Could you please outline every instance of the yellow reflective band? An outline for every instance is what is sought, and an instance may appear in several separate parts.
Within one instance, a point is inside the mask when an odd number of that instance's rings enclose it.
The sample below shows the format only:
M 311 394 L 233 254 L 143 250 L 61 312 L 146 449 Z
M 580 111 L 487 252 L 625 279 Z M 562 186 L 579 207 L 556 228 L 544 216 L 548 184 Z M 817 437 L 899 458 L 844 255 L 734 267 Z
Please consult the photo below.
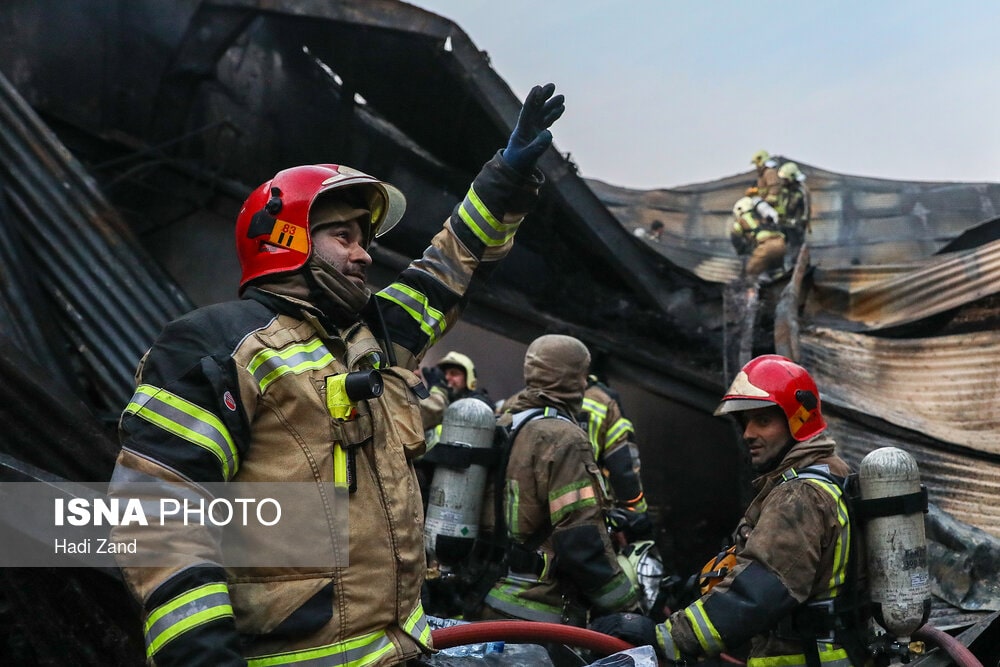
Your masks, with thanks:
M 308 234 L 306 228 L 281 220 L 276 220 L 269 237 L 269 243 L 293 250 L 303 254 L 307 254 L 309 250 Z
M 319 370 L 324 368 L 334 361 L 334 357 L 325 347 L 320 339 L 316 338 L 303 343 L 294 344 L 280 350 L 266 349 L 258 353 L 250 360 L 247 369 L 258 382 L 261 393 L 265 392 L 268 386 L 277 379 L 288 373 L 299 374 L 311 370 Z
M 607 413 L 607 408 L 602 404 L 586 397 L 583 400 L 583 408 L 588 414 L 588 438 L 591 444 L 595 460 L 600 459 L 603 452 L 602 442 L 600 442 L 599 433 Z
M 676 662 L 680 662 L 681 658 L 680 652 L 673 640 L 671 632 L 672 628 L 672 623 L 669 619 L 656 625 L 656 638 L 663 654 L 667 658 Z
M 596 505 L 597 501 L 594 489 L 589 480 L 582 480 L 553 491 L 549 495 L 550 522 L 554 525 L 566 515 L 579 508 Z
M 144 384 L 138 386 L 131 400 L 125 409 L 125 413 L 133 414 L 161 428 L 169 433 L 192 443 L 212 453 L 221 462 L 223 478 L 228 482 L 237 471 L 239 463 L 237 450 L 228 430 L 216 415 L 164 389 Z
M 828 585 L 832 596 L 846 580 L 847 574 L 847 562 L 849 553 L 851 536 L 849 519 L 846 506 L 841 489 L 837 486 L 826 480 L 819 479 L 802 474 L 802 478 L 814 484 L 828 493 L 836 501 L 838 514 L 838 522 L 841 527 L 841 532 L 834 547 L 834 561 L 832 569 L 832 575 Z
M 516 582 L 505 580 L 505 582 L 494 586 L 487 596 L 487 603 L 490 607 L 513 616 L 532 621 L 561 623 L 563 611 L 562 606 L 553 606 L 520 597 L 522 593 L 536 584 L 532 581 Z
M 799 667 L 807 664 L 805 654 L 762 657 L 752 657 L 747 660 L 747 667 Z M 827 667 L 851 667 L 851 663 L 844 648 L 833 649 L 831 644 L 821 645 L 819 652 L 820 662 Z
M 606 446 L 611 445 L 630 432 L 634 432 L 633 424 L 629 419 L 622 417 L 609 428 L 606 439 Z
M 427 297 L 418 291 L 400 282 L 396 282 L 380 291 L 377 296 L 397 304 L 417 322 L 421 330 L 428 336 L 431 345 L 443 335 L 446 325 L 444 314 L 440 311 L 430 306 Z
M 489 247 L 501 246 L 510 240 L 516 232 L 520 223 L 520 219 L 514 223 L 502 223 L 491 213 L 478 196 L 474 189 L 470 188 L 458 211 L 460 217 L 472 233 L 485 245 Z
M 717 630 L 705 612 L 702 600 L 698 600 L 684 609 L 684 615 L 689 621 L 701 646 L 707 654 L 714 655 L 726 651 L 725 646 Z
M 283 666 L 310 667 L 359 667 L 372 664 L 395 649 L 385 631 L 377 631 L 359 637 L 315 648 L 252 658 L 248 659 L 248 667 L 279 667 Z
M 418 601 L 417 606 L 410 614 L 403 625 L 403 630 L 409 635 L 418 641 L 423 644 L 427 644 L 431 634 L 431 630 L 426 617 L 422 604 Z
M 602 418 L 606 417 L 607 411 L 607 407 L 603 404 L 595 400 L 588 397 L 584 397 L 582 403 L 582 408 L 586 411 Z
M 213 583 L 204 585 L 181 595 L 158 607 L 150 613 L 144 625 L 147 647 L 147 657 L 152 658 L 166 643 L 193 628 L 219 618 L 232 617 L 233 612 L 229 599 L 227 585 L 220 583 Z

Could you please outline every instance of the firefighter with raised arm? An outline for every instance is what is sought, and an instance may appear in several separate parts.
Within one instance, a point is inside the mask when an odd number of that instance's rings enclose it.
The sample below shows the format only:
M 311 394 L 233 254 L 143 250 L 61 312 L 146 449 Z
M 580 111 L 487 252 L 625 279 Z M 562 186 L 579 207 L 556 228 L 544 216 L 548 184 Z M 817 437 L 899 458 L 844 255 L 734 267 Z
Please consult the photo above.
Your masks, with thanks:
M 515 232 L 537 200 L 543 174 L 534 165 L 553 140 L 548 128 L 564 111 L 563 99 L 550 84 L 531 89 L 506 147 L 487 162 L 421 258 L 412 262 L 389 286 L 374 295 L 366 285 L 370 242 L 400 221 L 406 200 L 396 187 L 349 167 L 327 163 L 283 169 L 249 195 L 236 221 L 236 244 L 242 270 L 238 300 L 204 307 L 169 323 L 140 363 L 137 388 L 120 421 L 122 445 L 110 492 L 131 481 L 191 483 L 195 490 L 208 483 L 297 482 L 310 488 L 330 484 L 349 492 L 348 563 L 345 567 L 227 567 L 218 533 L 179 526 L 144 533 L 122 526 L 113 539 L 151 541 L 174 559 L 164 567 L 123 567 L 125 581 L 142 607 L 148 662 L 159 666 L 196 667 L 397 665 L 433 649 L 420 595 L 426 568 L 421 500 L 412 463 L 426 446 L 417 400 L 427 392 L 414 372 L 424 354 L 460 317 L 470 283 L 486 276 L 511 249 Z M 297 535 L 302 544 L 343 544 L 331 516 L 320 534 Z M 347 377 L 381 375 L 378 391 L 352 394 Z M 250 547 L 297 549 L 296 543 L 272 545 L 263 539 Z
M 735 378 L 715 413 L 735 416 L 742 427 L 744 444 L 757 477 L 753 483 L 757 493 L 733 534 L 733 546 L 727 566 L 719 569 L 720 580 L 704 582 L 702 597 L 656 626 L 649 620 L 644 642 L 653 644 L 668 661 L 691 661 L 740 649 L 750 641 L 748 667 L 805 667 L 862 665 L 864 661 L 863 621 L 859 612 L 859 582 L 864 564 L 857 547 L 862 531 L 850 521 L 842 480 L 851 472 L 847 464 L 835 453 L 835 441 L 827 434 L 817 387 L 806 369 L 779 355 L 763 355 L 748 362 Z

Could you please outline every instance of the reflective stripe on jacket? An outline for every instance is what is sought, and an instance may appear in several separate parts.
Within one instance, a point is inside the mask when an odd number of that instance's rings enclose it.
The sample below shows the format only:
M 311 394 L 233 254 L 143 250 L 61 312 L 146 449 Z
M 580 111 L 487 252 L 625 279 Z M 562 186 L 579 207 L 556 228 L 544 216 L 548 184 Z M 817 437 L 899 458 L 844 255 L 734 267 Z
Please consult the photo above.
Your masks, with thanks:
M 507 470 L 504 507 L 510 539 L 528 549 L 537 551 L 545 565 L 540 572 L 510 572 L 494 586 L 485 600 L 489 606 L 513 617 L 536 621 L 584 623 L 588 608 L 603 613 L 632 609 L 637 602 L 637 591 L 620 567 L 606 530 L 604 515 L 605 501 L 601 490 L 602 476 L 594 459 L 589 441 L 583 430 L 569 419 L 539 418 L 526 424 L 514 438 Z
M 806 664 L 802 639 L 779 636 L 777 624 L 802 604 L 833 599 L 842 588 L 848 573 L 851 535 L 845 502 L 838 486 L 807 471 L 798 476 L 794 471 L 825 464 L 833 475 L 844 478 L 849 472 L 848 466 L 834 454 L 834 441 L 823 434 L 793 446 L 775 471 L 754 481 L 758 494 L 748 508 L 735 533 L 737 564 L 721 583 L 689 607 L 678 612 L 658 628 L 659 640 L 664 651 L 691 658 L 735 649 L 752 639 L 748 665 L 775 667 Z M 817 638 L 817 647 L 822 663 L 836 665 L 848 656 L 842 647 L 825 638 Z
M 195 667 L 242 665 L 297 665 L 313 667 L 398 664 L 430 648 L 430 634 L 419 598 L 425 567 L 420 493 L 410 460 L 424 451 L 424 434 L 413 371 L 426 350 L 448 330 L 462 311 L 466 286 L 488 272 L 510 250 L 513 234 L 536 198 L 540 180 L 521 177 L 496 155 L 485 167 L 424 254 L 378 295 L 399 366 L 386 366 L 387 351 L 363 321 L 337 328 L 309 303 L 250 287 L 241 300 L 201 308 L 170 323 L 139 365 L 137 391 L 120 418 L 122 449 L 115 471 L 116 481 L 279 482 L 339 482 L 335 442 L 353 450 L 356 489 L 350 494 L 348 567 L 224 567 L 218 536 L 174 526 L 150 533 L 126 526 L 117 528 L 115 539 L 151 542 L 170 555 L 171 562 L 156 568 L 122 567 L 127 584 L 146 612 L 147 655 L 156 665 Z M 330 400 L 332 378 L 375 367 L 382 371 L 383 395 L 351 404 L 347 413 L 336 412 Z M 343 543 L 329 514 L 329 535 L 302 534 L 302 540 Z M 252 543 L 247 547 L 294 553 L 299 544 Z

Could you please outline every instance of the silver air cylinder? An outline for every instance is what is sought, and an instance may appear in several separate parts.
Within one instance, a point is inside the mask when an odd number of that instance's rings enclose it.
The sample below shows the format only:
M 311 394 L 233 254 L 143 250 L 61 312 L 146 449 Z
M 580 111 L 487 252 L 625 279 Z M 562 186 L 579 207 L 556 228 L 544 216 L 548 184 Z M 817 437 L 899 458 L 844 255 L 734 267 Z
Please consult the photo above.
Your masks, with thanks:
M 870 595 L 875 619 L 885 630 L 899 639 L 905 639 L 925 623 L 930 609 L 930 597 L 924 517 L 926 509 L 926 492 L 921 488 L 919 472 L 915 459 L 904 450 L 892 446 L 871 451 L 861 462 L 859 474 L 862 513 L 864 517 Z
M 450 447 L 460 461 L 455 465 L 437 462 L 430 487 L 424 531 L 425 548 L 429 557 L 447 565 L 454 564 L 467 556 L 479 532 L 479 521 L 487 470 L 485 464 L 466 462 L 463 468 L 460 459 L 478 449 L 490 449 L 493 445 L 495 418 L 490 407 L 478 399 L 466 398 L 454 402 L 445 410 L 439 443 L 434 448 Z

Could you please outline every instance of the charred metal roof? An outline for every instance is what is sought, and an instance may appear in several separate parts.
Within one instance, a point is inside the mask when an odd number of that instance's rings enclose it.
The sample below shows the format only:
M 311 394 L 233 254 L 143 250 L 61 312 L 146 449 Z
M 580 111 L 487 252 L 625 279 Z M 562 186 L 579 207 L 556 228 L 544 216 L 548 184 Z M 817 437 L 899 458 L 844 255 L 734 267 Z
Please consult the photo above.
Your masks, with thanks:
M 504 144 L 520 102 L 464 32 L 448 20 L 398 1 L 374 0 L 315 3 L 298 0 L 79 0 L 8 0 L 0 5 L 0 194 L 0 225 L 9 241 L 0 248 L 0 335 L 6 433 L 0 470 L 7 477 L 37 470 L 73 479 L 104 478 L 117 451 L 107 428 L 131 391 L 134 365 L 162 325 L 186 309 L 232 297 L 238 273 L 232 249 L 232 222 L 247 191 L 290 164 L 340 160 L 391 181 L 405 191 L 410 204 L 405 222 L 372 249 L 378 268 L 387 276 L 420 253 L 483 162 Z M 854 462 L 877 445 L 892 444 L 915 452 L 935 503 L 971 524 L 998 535 L 996 507 L 1000 388 L 990 373 L 1000 357 L 997 235 L 1000 185 L 902 182 L 840 175 L 801 163 L 815 198 L 810 268 L 762 293 L 763 301 L 779 305 L 768 349 L 778 346 L 815 372 L 842 450 Z M 613 367 L 655 393 L 708 413 L 729 377 L 723 359 L 734 322 L 723 295 L 739 268 L 725 233 L 732 204 L 752 180 L 750 173 L 671 190 L 634 191 L 580 178 L 570 160 L 553 147 L 540 162 L 547 179 L 539 207 L 521 228 L 515 250 L 488 284 L 477 285 L 466 320 L 525 343 L 545 330 L 572 333 L 599 349 Z M 661 242 L 638 240 L 631 231 L 658 218 L 667 225 Z M 948 599 L 985 610 L 998 601 L 978 591 L 964 602 L 960 590 Z M 73 609 L 95 584 L 70 575 Z M 107 610 L 123 604 L 117 581 L 101 600 Z M 116 650 L 127 652 L 134 637 L 115 627 Z M 0 585 L 0 619 L 12 608 Z M 86 651 L 73 664 L 97 664 Z

